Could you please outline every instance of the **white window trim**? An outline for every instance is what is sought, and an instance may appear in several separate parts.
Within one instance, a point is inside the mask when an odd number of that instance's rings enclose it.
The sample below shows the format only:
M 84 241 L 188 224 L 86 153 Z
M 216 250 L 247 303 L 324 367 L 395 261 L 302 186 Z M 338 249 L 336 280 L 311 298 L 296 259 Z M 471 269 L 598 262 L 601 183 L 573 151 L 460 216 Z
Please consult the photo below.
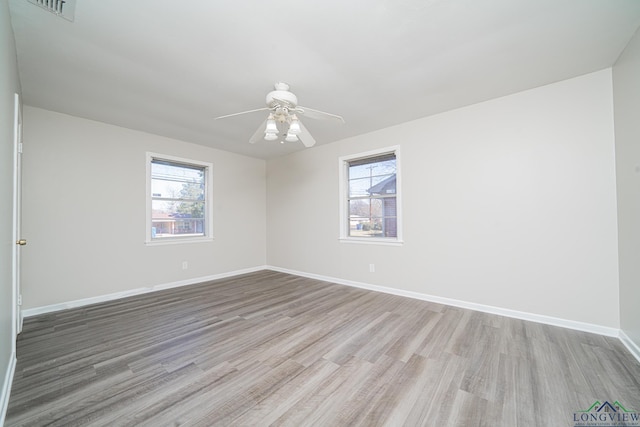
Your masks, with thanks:
M 339 242 L 344 243 L 368 244 L 400 246 L 404 243 L 402 232 L 402 211 L 401 168 L 400 146 L 396 145 L 383 148 L 355 154 L 342 156 L 338 158 L 339 164 L 339 169 L 340 222 Z M 389 237 L 355 237 L 349 236 L 348 207 L 347 199 L 348 193 L 348 165 L 350 161 L 387 154 L 388 153 L 394 153 L 396 157 L 396 181 L 397 237 L 393 238 Z
M 205 242 L 209 242 L 213 241 L 213 211 L 212 207 L 213 201 L 213 164 L 209 162 L 205 162 L 152 152 L 146 152 L 146 218 L 145 245 L 160 245 L 190 243 Z M 153 159 L 158 159 L 204 167 L 205 171 L 206 198 L 205 209 L 205 231 L 203 236 L 191 237 L 174 237 L 162 239 L 153 239 L 151 235 L 152 206 L 151 187 L 151 163 Z

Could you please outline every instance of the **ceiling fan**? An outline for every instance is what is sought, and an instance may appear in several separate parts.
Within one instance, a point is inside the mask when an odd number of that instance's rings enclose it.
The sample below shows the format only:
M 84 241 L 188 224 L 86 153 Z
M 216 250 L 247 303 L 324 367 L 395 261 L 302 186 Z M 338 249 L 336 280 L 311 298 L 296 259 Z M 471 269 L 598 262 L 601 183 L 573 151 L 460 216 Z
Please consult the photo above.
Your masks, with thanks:
M 249 140 L 250 143 L 254 143 L 263 138 L 268 141 L 277 140 L 281 134 L 285 137 L 280 143 L 301 141 L 305 147 L 312 147 L 316 142 L 307 129 L 298 118 L 297 114 L 314 119 L 331 119 L 344 123 L 344 119 L 341 116 L 297 105 L 297 97 L 290 91 L 288 83 L 278 82 L 274 84 L 275 90 L 268 93 L 266 97 L 266 107 L 217 117 L 216 120 L 260 111 L 269 111 L 269 115 Z

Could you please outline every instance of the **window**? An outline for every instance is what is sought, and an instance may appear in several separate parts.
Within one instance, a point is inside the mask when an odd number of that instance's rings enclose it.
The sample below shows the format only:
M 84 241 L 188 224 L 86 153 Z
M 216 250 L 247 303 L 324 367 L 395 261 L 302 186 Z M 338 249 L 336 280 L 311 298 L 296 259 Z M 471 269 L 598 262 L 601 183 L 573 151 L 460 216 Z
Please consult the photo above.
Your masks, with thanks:
M 401 243 L 400 191 L 399 162 L 399 147 L 391 148 L 340 158 L 341 208 L 341 229 L 340 238 L 348 241 L 386 243 Z
M 211 184 L 212 164 L 162 155 L 147 153 L 147 243 L 170 243 L 190 241 L 208 240 L 212 238 L 211 227 L 212 223 L 211 206 Z

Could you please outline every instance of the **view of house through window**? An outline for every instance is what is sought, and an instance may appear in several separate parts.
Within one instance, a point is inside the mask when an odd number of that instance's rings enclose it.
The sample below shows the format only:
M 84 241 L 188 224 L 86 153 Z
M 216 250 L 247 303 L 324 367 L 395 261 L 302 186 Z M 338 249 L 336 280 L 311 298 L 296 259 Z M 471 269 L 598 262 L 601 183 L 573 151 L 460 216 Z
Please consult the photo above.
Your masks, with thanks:
M 206 236 L 206 220 L 207 200 L 206 181 L 207 167 L 203 165 L 188 164 L 164 159 L 151 158 L 151 239 L 159 239 L 177 237 L 189 237 Z
M 392 152 L 359 159 L 347 160 L 348 190 L 347 200 L 348 204 L 348 237 L 369 237 L 398 238 L 396 176 L 397 170 L 395 152 Z

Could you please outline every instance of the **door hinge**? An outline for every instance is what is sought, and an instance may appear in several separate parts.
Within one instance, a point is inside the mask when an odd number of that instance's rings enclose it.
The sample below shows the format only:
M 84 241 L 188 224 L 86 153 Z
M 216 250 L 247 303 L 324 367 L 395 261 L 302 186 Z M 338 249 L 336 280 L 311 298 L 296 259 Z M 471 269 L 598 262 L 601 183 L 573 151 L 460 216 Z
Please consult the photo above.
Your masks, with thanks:
M 21 142 L 19 143 L 18 144 L 18 151 L 19 153 L 23 153 L 23 143 Z
M 20 295 L 22 294 L 18 295 L 17 302 L 18 305 L 22 305 L 22 295 Z

